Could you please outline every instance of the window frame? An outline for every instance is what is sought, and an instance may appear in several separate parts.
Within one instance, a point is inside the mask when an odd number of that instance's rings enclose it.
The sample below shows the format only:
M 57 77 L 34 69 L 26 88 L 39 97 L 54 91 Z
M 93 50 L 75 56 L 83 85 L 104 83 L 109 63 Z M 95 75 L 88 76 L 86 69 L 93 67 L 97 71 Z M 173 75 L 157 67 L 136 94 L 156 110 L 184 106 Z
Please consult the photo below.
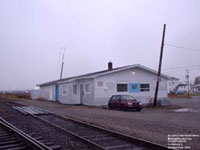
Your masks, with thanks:
M 69 89 L 68 89 L 69 87 L 67 87 L 67 85 L 65 84 L 62 85 L 62 94 L 64 96 L 69 94 Z M 66 93 L 63 92 L 66 91 Z M 67 89 L 66 88 L 67 88 Z
M 150 92 L 150 83 L 140 83 L 140 92 Z M 142 87 L 142 85 L 148 85 L 148 87 Z
M 89 83 L 85 84 L 85 92 L 86 94 L 90 94 L 91 92 L 91 85 L 92 84 Z
M 73 84 L 72 89 L 73 96 L 74 94 L 75 96 L 78 92 L 78 88 L 77 84 Z
M 117 88 L 117 92 L 128 92 L 128 84 L 126 83 L 117 83 L 117 87 L 115 88 Z M 119 86 L 121 85 L 126 85 L 126 89 L 122 90 L 123 89 L 119 89 L 120 87 Z M 122 88 L 122 87 L 121 86 L 121 88 Z

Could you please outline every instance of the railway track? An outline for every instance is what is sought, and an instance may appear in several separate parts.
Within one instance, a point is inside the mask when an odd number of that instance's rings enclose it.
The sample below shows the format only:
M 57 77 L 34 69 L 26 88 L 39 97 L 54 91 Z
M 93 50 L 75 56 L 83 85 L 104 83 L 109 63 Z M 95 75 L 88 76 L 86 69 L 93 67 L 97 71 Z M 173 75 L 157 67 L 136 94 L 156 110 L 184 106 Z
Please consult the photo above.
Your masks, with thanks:
M 48 111 L 33 107 L 13 107 L 26 115 L 32 115 L 33 117 L 38 119 L 53 127 L 58 129 L 62 132 L 69 134 L 81 140 L 96 149 L 109 150 L 163 150 L 168 149 L 167 147 L 147 141 L 129 136 L 127 135 L 116 132 L 100 127 L 93 125 L 77 120 L 56 115 Z
M 37 109 L 33 107 L 29 108 L 22 106 L 24 105 L 19 105 L 15 103 L 1 103 L 0 101 L 0 116 L 4 117 L 9 122 L 14 125 L 25 133 L 34 138 L 38 140 L 48 146 L 54 149 L 73 150 L 93 150 L 97 149 L 97 148 L 84 142 L 78 138 L 74 137 L 67 133 L 62 131 L 58 128 L 56 128 L 36 118 L 32 115 L 29 114 L 35 114 Z M 46 113 L 43 111 L 36 112 L 40 114 L 40 115 L 44 115 Z M 25 114 L 23 110 L 29 111 Z M 19 108 L 19 111 L 15 110 Z
M 0 118 L 0 149 L 3 150 L 54 150 L 54 148 L 48 146 L 42 143 L 38 140 L 34 138 L 33 138 L 9 123 L 1 117 Z

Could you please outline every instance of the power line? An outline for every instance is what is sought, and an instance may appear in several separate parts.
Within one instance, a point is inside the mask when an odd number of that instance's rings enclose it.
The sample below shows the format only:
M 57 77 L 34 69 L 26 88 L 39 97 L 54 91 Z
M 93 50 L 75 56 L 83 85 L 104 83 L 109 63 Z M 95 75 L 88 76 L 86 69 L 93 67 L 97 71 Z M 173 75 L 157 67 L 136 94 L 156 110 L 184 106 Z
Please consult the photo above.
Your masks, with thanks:
M 200 52 L 200 49 L 189 48 L 181 46 L 170 44 L 166 43 L 165 45 L 171 47 L 173 47 L 181 49 L 185 49 L 191 51 L 195 51 Z
M 200 65 L 191 65 L 189 66 L 187 66 L 175 67 L 163 69 L 164 72 L 176 69 L 182 69 L 189 68 L 190 67 L 191 70 L 191 67 L 196 67 L 200 67 Z

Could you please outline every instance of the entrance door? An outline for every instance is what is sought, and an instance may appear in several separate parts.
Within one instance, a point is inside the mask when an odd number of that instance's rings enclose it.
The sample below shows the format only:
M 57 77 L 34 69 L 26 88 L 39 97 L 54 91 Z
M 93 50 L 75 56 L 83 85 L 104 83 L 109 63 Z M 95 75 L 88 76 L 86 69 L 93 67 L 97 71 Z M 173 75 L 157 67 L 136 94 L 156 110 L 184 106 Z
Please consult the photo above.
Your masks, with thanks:
M 80 87 L 80 104 L 83 104 L 83 99 L 84 91 L 83 84 L 81 84 Z
M 59 85 L 56 85 L 55 88 L 55 97 L 56 101 L 59 101 Z

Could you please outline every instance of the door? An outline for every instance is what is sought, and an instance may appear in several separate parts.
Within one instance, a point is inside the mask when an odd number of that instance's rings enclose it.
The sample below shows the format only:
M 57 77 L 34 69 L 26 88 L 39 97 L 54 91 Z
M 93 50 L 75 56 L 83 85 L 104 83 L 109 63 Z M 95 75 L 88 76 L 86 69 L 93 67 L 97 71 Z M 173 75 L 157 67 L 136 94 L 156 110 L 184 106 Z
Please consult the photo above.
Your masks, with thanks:
M 116 106 L 115 107 L 119 109 L 121 108 L 121 96 L 119 94 L 116 98 L 116 104 L 115 102 Z
M 55 88 L 55 97 L 56 101 L 59 101 L 59 85 L 56 85 Z
M 118 106 L 117 107 L 118 103 L 118 96 L 114 96 L 112 102 L 112 106 L 113 108 L 117 108 Z
M 83 100 L 84 90 L 83 84 L 81 84 L 80 87 L 80 104 L 83 104 Z

